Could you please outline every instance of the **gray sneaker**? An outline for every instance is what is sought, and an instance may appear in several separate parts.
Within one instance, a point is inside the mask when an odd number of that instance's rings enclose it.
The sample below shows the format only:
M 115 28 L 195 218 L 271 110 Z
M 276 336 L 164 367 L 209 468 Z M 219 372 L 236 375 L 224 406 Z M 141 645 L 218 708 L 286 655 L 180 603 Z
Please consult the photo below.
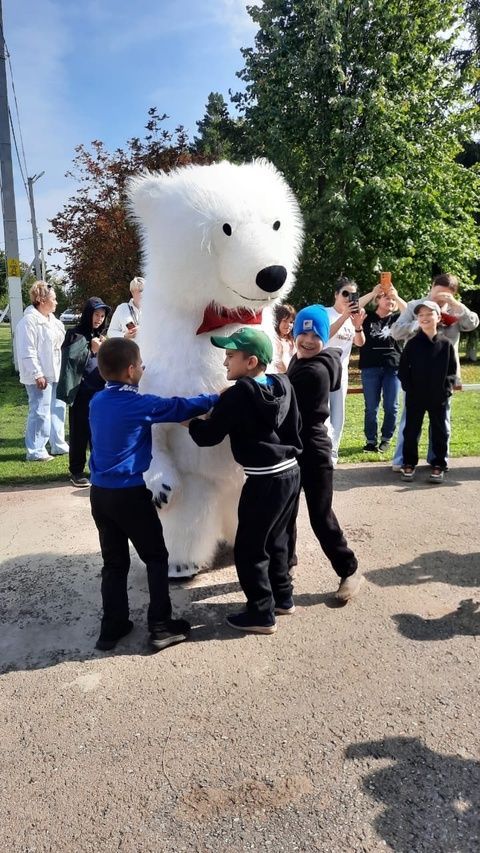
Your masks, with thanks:
M 365 579 L 363 575 L 357 570 L 355 573 L 345 578 L 341 579 L 339 586 L 335 594 L 335 600 L 345 603 L 357 595 Z
M 91 484 L 88 478 L 84 474 L 78 475 L 70 474 L 70 480 L 73 485 L 80 488 L 85 488 L 90 487 Z

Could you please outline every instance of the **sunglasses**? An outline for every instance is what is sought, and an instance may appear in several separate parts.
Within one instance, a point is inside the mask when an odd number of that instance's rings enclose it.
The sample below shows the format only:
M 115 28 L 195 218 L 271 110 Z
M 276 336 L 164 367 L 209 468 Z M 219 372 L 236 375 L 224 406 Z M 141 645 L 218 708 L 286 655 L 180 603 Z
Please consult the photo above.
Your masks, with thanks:
M 357 294 L 356 293 L 356 291 L 354 291 L 342 290 L 341 292 L 340 290 L 340 295 L 345 298 L 347 298 L 353 293 Z

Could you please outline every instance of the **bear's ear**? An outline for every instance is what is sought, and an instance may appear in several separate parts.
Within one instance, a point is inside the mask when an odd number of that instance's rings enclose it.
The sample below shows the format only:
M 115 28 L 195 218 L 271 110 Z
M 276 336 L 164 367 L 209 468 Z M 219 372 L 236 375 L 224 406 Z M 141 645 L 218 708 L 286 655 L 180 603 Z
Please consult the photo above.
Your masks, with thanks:
M 166 175 L 148 173 L 144 173 L 129 178 L 126 183 L 126 190 L 128 206 L 133 217 L 141 219 L 148 216 L 153 207 L 157 205 L 158 199 L 162 196 L 165 182 L 169 177 Z

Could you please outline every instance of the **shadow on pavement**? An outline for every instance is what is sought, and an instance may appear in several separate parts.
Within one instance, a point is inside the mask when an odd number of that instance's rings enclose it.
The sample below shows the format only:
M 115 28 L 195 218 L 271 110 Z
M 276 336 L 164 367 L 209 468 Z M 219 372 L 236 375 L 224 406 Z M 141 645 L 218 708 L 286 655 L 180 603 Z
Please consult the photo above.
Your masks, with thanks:
M 384 568 L 366 573 L 368 580 L 381 587 L 417 585 L 433 582 L 440 582 L 456 586 L 475 587 L 480 584 L 480 553 L 459 554 L 449 551 L 436 551 L 423 554 L 408 563 L 388 568 Z
M 480 762 L 471 759 L 439 754 L 426 747 L 418 738 L 392 737 L 384 740 L 352 744 L 345 750 L 346 758 L 364 761 L 366 773 L 361 785 L 366 794 L 385 806 L 383 810 L 374 820 L 374 829 L 394 853 L 472 853 L 480 848 Z M 372 769 L 373 759 L 382 762 L 378 769 Z
M 401 479 L 401 475 L 392 471 L 391 462 L 383 464 L 372 463 L 349 468 L 337 467 L 334 473 L 334 491 L 346 491 L 360 487 L 395 486 L 403 491 L 426 488 L 436 490 L 447 487 L 456 486 L 467 481 L 475 481 L 480 479 L 480 467 L 468 465 L 455 465 L 446 473 L 444 483 L 440 486 L 426 482 L 430 470 L 430 466 L 420 463 L 413 482 L 406 484 Z
M 472 598 L 461 601 L 456 610 L 441 617 L 432 619 L 426 619 L 414 614 L 397 614 L 392 617 L 397 626 L 399 632 L 406 638 L 419 641 L 430 641 L 451 639 L 456 636 L 480 636 L 480 602 L 475 602 Z
M 17 670 L 43 669 L 65 661 L 85 661 L 124 655 L 150 655 L 146 620 L 148 597 L 146 570 L 135 556 L 132 560 L 128 586 L 131 618 L 136 627 L 112 652 L 99 652 L 94 649 L 99 630 L 101 611 L 100 578 L 101 558 L 94 554 L 58 554 L 40 553 L 4 561 L 0 566 L 0 674 Z M 202 602 L 206 599 L 239 594 L 239 586 L 235 581 L 204 586 L 171 587 L 174 615 L 184 615 L 192 624 L 191 640 L 233 640 L 242 636 L 228 628 L 224 621 L 226 613 L 239 608 L 238 603 L 223 604 Z

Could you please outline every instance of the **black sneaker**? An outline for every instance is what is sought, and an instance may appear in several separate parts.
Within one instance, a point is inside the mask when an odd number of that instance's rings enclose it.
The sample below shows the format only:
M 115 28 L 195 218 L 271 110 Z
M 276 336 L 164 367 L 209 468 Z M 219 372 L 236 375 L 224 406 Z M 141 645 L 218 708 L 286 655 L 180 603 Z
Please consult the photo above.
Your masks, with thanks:
M 164 649 L 170 646 L 187 640 L 189 636 L 191 628 L 190 623 L 186 620 L 182 619 L 174 620 L 170 619 L 165 623 L 165 627 L 153 630 L 150 634 L 149 643 L 152 649 L 159 651 Z
M 275 602 L 275 614 L 280 615 L 292 615 L 295 611 L 295 606 L 294 601 L 292 596 L 288 597 L 290 598 L 285 599 L 280 602 Z
M 390 440 L 382 439 L 379 446 L 379 452 L 384 452 L 388 450 L 390 446 Z
M 91 484 L 88 478 L 83 474 L 78 475 L 70 474 L 70 480 L 73 485 L 77 487 L 83 488 L 90 487 Z
M 130 633 L 135 625 L 129 619 L 123 629 L 120 629 L 114 637 L 105 637 L 101 633 L 95 645 L 95 648 L 102 651 L 107 651 L 111 650 L 115 647 L 119 640 Z
M 269 635 L 275 633 L 277 630 L 277 626 L 274 618 L 267 619 L 262 624 L 262 621 L 253 617 L 246 611 L 241 612 L 229 615 L 226 619 L 227 624 L 233 628 L 240 631 Z
M 365 452 L 378 452 L 378 448 L 376 444 L 368 442 L 363 448 L 364 453 Z

